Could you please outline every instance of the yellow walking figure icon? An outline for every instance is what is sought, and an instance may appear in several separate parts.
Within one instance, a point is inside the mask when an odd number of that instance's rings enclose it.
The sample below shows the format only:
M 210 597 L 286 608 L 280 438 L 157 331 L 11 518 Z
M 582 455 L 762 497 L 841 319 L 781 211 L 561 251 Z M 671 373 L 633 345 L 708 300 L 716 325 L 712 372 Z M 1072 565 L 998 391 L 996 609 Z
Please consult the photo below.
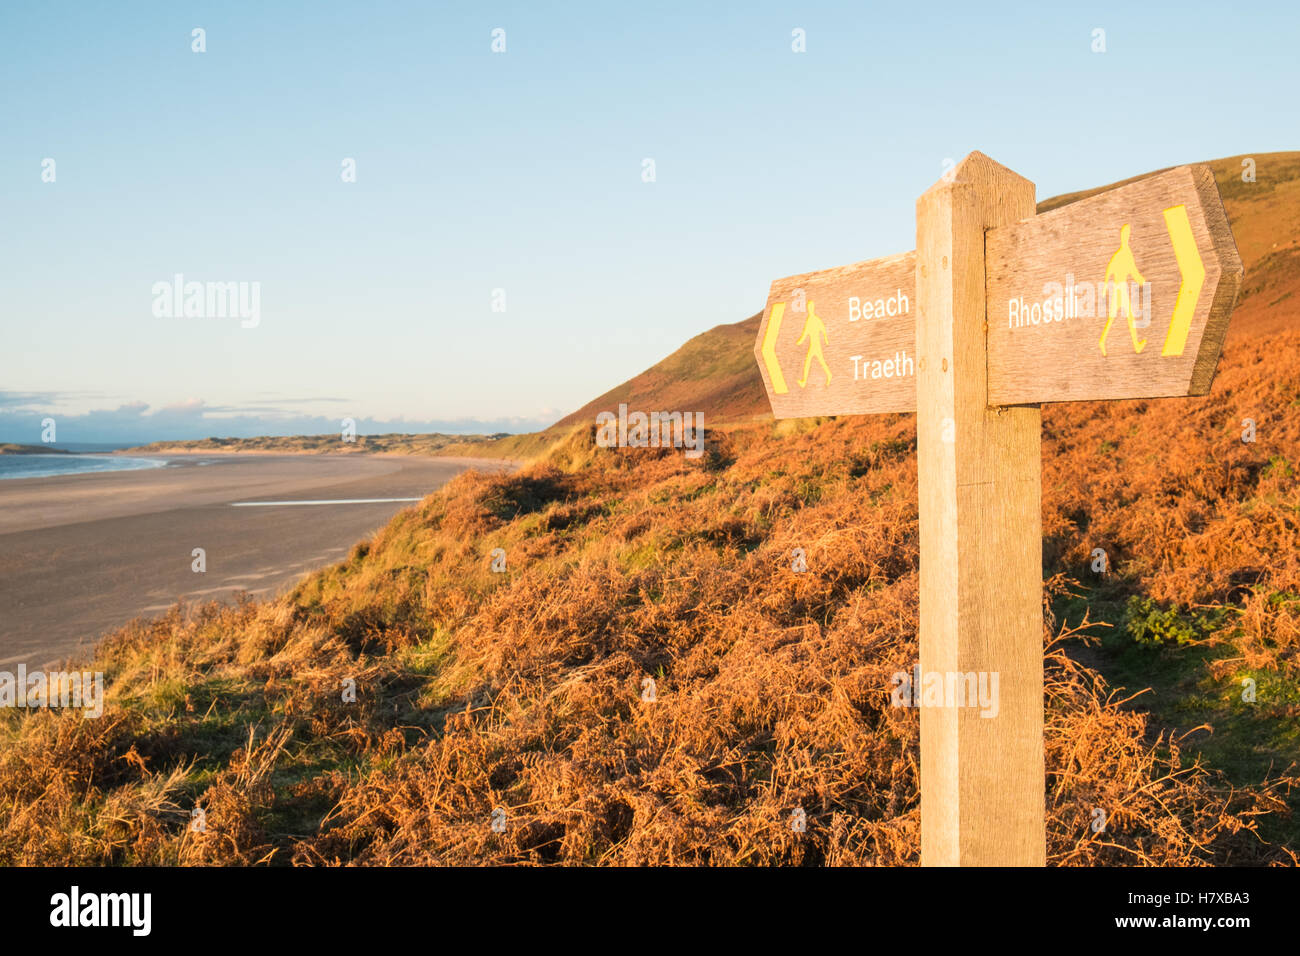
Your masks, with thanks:
M 805 387 L 812 362 L 815 357 L 825 371 L 825 384 L 829 385 L 831 378 L 831 372 L 825 361 L 822 349 L 824 343 L 828 342 L 827 329 L 822 319 L 815 314 L 814 302 L 807 301 L 807 317 L 801 335 L 795 345 L 801 345 L 807 338 L 809 342 L 808 351 L 805 360 L 802 379 L 798 383 L 801 388 Z
M 1120 234 L 1120 249 L 1110 258 L 1104 280 L 1108 302 L 1108 318 L 1100 338 L 1100 351 L 1106 356 L 1106 338 L 1121 307 L 1125 313 L 1135 353 L 1141 353 L 1147 340 L 1138 338 L 1130 297 L 1130 280 L 1134 280 L 1139 286 L 1145 284 L 1145 280 L 1138 270 L 1134 257 L 1129 245 L 1130 224 L 1123 224 Z

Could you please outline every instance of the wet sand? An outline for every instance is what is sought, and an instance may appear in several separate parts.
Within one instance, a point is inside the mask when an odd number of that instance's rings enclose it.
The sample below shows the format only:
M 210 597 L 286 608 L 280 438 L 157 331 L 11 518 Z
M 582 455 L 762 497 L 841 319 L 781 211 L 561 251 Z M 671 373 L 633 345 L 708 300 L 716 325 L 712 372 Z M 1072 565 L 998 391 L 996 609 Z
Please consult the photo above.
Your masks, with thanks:
M 87 651 L 104 633 L 141 614 L 161 613 L 178 600 L 230 599 L 239 590 L 264 598 L 291 587 L 305 573 L 345 558 L 353 545 L 384 525 L 395 513 L 418 502 L 243 505 L 249 502 L 291 502 L 424 497 L 469 466 L 496 471 L 512 463 L 389 455 L 191 455 L 161 455 L 171 462 L 166 468 L 0 481 L 0 668 L 22 662 L 38 667 Z M 206 551 L 206 573 L 192 571 L 194 548 Z

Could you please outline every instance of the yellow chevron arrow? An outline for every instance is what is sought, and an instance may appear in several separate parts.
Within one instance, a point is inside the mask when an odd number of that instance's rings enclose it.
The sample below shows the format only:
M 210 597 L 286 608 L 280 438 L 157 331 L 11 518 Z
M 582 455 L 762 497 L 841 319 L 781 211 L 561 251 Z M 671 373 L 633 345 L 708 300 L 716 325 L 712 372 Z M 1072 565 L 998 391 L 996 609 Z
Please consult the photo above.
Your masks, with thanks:
M 786 303 L 774 303 L 771 312 L 768 324 L 765 330 L 761 352 L 773 386 L 773 391 L 778 394 L 784 394 L 788 391 L 781 368 L 778 363 L 775 348 Z
M 1165 209 L 1163 213 L 1174 250 L 1182 279 L 1171 321 L 1161 352 L 1161 356 L 1177 356 L 1182 354 L 1190 331 L 1191 323 L 1205 278 L 1205 269 L 1193 235 L 1185 204 L 1181 204 Z

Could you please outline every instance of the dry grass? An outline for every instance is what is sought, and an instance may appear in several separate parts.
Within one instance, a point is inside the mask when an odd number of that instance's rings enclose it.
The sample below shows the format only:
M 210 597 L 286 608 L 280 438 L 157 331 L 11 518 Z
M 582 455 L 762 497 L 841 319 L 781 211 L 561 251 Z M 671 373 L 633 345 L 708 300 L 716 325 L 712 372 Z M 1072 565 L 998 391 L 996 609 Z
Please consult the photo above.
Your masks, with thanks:
M 187 608 L 121 629 L 96 652 L 110 689 L 103 719 L 39 712 L 0 716 L 0 862 L 24 863 L 916 864 L 918 855 L 917 712 L 889 706 L 890 677 L 917 658 L 916 438 L 910 416 L 754 425 L 709 434 L 707 456 L 694 463 L 671 451 L 595 449 L 590 429 L 578 432 L 517 475 L 465 474 L 278 602 Z M 1264 832 L 1294 809 L 1295 770 L 1286 759 L 1234 781 L 1196 757 L 1206 733 L 1143 709 L 1152 696 L 1115 691 L 1094 668 L 1127 625 L 1115 609 L 1134 594 L 1183 615 L 1198 609 L 1217 623 L 1197 633 L 1197 685 L 1214 687 L 1226 714 L 1242 675 L 1295 687 L 1300 647 L 1300 497 L 1291 472 L 1300 458 L 1300 332 L 1232 348 L 1210 399 L 1062 406 L 1045 414 L 1044 511 L 1049 630 L 1045 630 L 1049 859 L 1054 865 L 1296 863 L 1294 841 Z M 1300 712 L 1283 691 L 1262 693 L 1235 745 L 1268 727 L 1284 758 Z M 1092 547 L 1108 549 L 1115 573 L 1101 582 L 1087 570 Z M 1241 418 L 1256 418 L 1258 442 L 1239 441 Z M 506 574 L 488 570 L 495 547 L 507 553 Z M 794 547 L 806 550 L 808 573 L 790 570 Z M 1104 834 L 1089 828 L 1094 807 L 1109 815 Z M 808 815 L 804 835 L 788 825 L 796 806 Z M 204 810 L 206 831 L 190 829 L 192 808 Z M 506 811 L 504 833 L 491 828 L 494 808 Z M 656 700 L 641 700 L 645 678 L 656 681 Z M 357 702 L 342 699 L 347 680 L 356 681 Z

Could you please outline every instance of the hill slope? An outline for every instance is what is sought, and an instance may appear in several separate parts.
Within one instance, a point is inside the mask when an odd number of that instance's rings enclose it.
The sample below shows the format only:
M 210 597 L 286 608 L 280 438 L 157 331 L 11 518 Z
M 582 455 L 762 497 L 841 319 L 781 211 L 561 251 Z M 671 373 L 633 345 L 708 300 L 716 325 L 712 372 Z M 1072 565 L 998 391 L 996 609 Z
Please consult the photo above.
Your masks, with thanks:
M 620 403 L 625 403 L 633 410 L 683 410 L 703 413 L 705 423 L 737 422 L 770 413 L 761 379 L 755 367 L 752 350 L 761 317 L 761 312 L 740 322 L 720 325 L 691 339 L 675 352 L 646 371 L 600 396 L 558 422 L 555 427 L 565 427 L 594 421 L 598 413 L 606 411 L 616 412 Z
M 354 441 L 345 443 L 336 432 L 324 435 L 266 436 L 243 438 L 210 437 L 205 439 L 160 441 L 127 449 L 122 453 L 174 454 L 178 453 L 235 454 L 364 454 L 369 453 L 427 455 L 447 455 L 450 449 L 469 443 L 490 447 L 508 436 L 504 434 L 486 435 L 427 433 L 423 434 L 401 433 L 356 436 Z

